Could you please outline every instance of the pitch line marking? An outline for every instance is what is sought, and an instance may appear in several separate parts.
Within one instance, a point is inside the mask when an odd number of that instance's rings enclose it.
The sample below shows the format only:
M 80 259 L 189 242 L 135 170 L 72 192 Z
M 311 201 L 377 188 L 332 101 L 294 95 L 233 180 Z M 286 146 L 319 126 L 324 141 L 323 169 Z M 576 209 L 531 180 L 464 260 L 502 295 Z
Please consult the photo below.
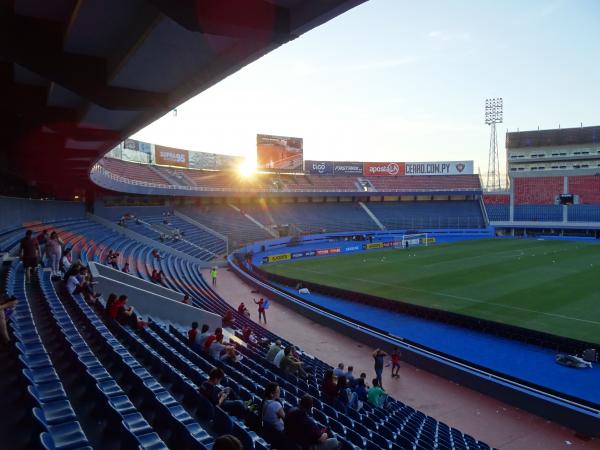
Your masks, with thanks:
M 421 289 L 400 285 L 382 282 L 361 278 L 333 274 L 329 272 L 325 272 L 330 276 L 352 280 L 357 280 L 373 284 L 390 287 L 396 287 L 417 292 L 425 293 L 468 301 L 475 303 L 492 305 L 508 309 L 518 310 L 528 312 L 564 319 L 587 323 L 596 325 L 600 325 L 600 322 L 591 320 L 567 316 L 559 314 L 543 312 L 526 308 L 479 300 L 468 297 Z M 318 274 L 323 274 L 323 271 L 316 271 L 308 269 L 296 268 L 298 270 Z

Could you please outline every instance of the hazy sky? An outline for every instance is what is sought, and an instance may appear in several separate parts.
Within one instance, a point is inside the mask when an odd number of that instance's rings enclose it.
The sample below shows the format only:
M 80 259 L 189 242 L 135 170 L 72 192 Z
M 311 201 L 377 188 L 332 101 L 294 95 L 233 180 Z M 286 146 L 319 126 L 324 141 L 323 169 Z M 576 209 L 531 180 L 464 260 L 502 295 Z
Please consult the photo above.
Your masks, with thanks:
M 169 114 L 136 134 L 135 139 L 194 150 L 255 157 L 256 133 L 304 137 L 304 159 L 384 161 L 416 161 L 474 159 L 476 168 L 486 171 L 490 128 L 483 123 L 484 101 L 487 97 L 504 97 L 504 124 L 499 125 L 499 143 L 503 162 L 505 130 L 565 127 L 600 124 L 600 0 L 434 1 L 370 0 L 258 60 L 179 107 L 177 117 Z

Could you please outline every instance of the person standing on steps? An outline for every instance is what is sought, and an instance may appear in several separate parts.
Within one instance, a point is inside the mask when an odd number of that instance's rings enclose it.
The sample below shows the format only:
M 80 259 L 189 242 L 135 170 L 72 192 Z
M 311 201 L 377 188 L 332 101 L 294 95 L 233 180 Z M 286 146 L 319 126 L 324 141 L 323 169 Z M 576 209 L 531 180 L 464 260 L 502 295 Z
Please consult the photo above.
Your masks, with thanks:
M 263 297 L 258 302 L 254 299 L 253 298 L 254 303 L 258 305 L 259 323 L 261 322 L 261 316 L 263 319 L 265 324 L 267 323 L 266 316 L 266 310 L 268 307 L 268 299 L 266 302 Z
M 217 267 L 215 266 L 211 268 L 210 273 L 211 278 L 213 287 L 216 287 L 217 283 L 217 275 L 218 277 Z
M 392 370 L 392 378 L 400 378 L 399 374 L 400 364 L 401 354 L 398 348 L 396 347 L 395 347 L 392 352 L 390 356 L 391 356 Z
M 387 355 L 387 353 L 379 348 L 376 348 L 372 355 L 374 359 L 374 369 L 376 374 L 376 378 L 378 382 L 378 386 L 382 387 L 382 376 L 384 365 L 384 359 Z
M 32 237 L 32 230 L 27 230 L 25 236 L 20 243 L 20 257 L 25 271 L 27 284 L 31 282 L 31 273 L 36 266 L 38 265 L 41 254 L 38 240 Z

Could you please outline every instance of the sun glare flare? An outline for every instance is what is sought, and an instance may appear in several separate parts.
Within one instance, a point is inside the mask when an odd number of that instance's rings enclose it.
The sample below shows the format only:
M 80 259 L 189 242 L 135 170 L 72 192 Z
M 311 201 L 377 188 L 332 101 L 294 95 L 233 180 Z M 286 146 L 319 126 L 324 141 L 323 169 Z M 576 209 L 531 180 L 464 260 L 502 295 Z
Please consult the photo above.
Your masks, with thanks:
M 242 162 L 238 168 L 238 172 L 242 177 L 247 178 L 251 177 L 255 174 L 256 168 L 255 163 L 249 160 L 250 159 L 246 159 Z

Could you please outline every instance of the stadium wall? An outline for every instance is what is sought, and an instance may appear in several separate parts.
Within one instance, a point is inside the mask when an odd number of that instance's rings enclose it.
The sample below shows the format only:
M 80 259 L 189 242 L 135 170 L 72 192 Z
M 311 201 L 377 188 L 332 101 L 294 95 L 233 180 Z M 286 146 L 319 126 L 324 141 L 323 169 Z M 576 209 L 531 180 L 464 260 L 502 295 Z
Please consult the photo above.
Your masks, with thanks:
M 76 202 L 28 199 L 8 197 L 0 197 L 0 224 L 0 229 L 18 226 L 30 222 L 48 222 L 68 218 L 84 217 L 85 213 L 85 204 L 82 202 Z

